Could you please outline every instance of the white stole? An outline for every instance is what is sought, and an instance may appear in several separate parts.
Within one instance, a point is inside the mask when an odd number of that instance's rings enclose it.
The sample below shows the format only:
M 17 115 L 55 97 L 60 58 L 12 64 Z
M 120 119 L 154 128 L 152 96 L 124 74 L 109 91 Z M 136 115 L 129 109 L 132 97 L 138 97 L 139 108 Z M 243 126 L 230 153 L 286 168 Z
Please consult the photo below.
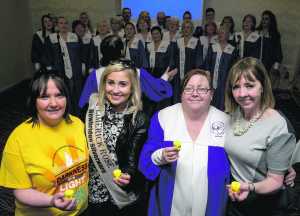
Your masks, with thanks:
M 205 59 L 207 55 L 208 49 L 210 44 L 214 44 L 218 42 L 218 40 L 217 36 L 213 36 L 210 41 L 209 41 L 207 36 L 200 36 L 200 39 L 199 37 L 202 47 L 203 45 L 203 59 Z
M 189 48 L 194 49 L 196 48 L 198 39 L 194 37 L 191 37 L 188 42 L 186 46 L 185 45 L 184 41 L 184 37 L 181 38 L 177 40 L 177 44 L 179 49 L 179 55 L 180 73 L 180 80 L 183 80 L 185 73 L 185 69 L 184 71 L 185 65 L 185 48 Z
M 219 76 L 219 71 L 220 63 L 222 55 L 223 52 L 225 53 L 232 54 L 234 47 L 232 45 L 228 44 L 227 45 L 224 49 L 225 50 L 222 51 L 221 47 L 219 43 L 216 43 L 212 45 L 212 51 L 216 53 L 216 57 L 214 69 L 213 78 L 213 88 L 216 89 L 217 87 Z
M 66 42 L 62 37 L 59 38 L 59 42 L 61 49 L 61 50 L 63 57 L 65 73 L 68 78 L 71 79 L 73 75 L 72 68 L 72 67 L 69 54 Z
M 98 35 L 94 37 L 93 36 L 94 45 L 95 45 L 97 49 L 98 55 L 99 67 L 100 65 L 100 60 L 101 60 L 103 56 L 101 50 L 101 44 L 102 40 L 100 36 Z
M 247 38 L 246 39 L 243 32 L 236 33 L 237 40 L 238 40 L 238 36 L 240 36 L 240 44 L 239 51 L 240 51 L 239 53 L 241 58 L 245 57 L 244 56 L 244 45 L 246 41 L 248 42 L 252 42 L 252 43 L 256 42 L 259 38 L 259 34 L 255 31 L 249 34 Z
M 147 47 L 149 54 L 149 60 L 150 68 L 154 68 L 155 66 L 155 61 L 156 61 L 155 59 L 156 53 L 165 53 L 167 50 L 169 43 L 170 42 L 166 41 L 162 40 L 159 45 L 157 49 L 158 50 L 155 50 L 155 46 L 154 42 L 151 42 Z

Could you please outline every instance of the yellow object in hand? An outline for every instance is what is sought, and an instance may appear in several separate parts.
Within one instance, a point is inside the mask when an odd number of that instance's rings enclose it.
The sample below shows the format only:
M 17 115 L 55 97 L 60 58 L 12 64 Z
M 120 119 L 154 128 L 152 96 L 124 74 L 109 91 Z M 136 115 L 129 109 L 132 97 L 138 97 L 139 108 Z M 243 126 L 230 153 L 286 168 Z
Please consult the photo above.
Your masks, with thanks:
M 236 193 L 240 191 L 240 183 L 236 181 L 234 181 L 232 182 L 230 187 L 232 191 Z
M 113 172 L 113 177 L 117 179 L 119 179 L 122 174 L 122 171 L 119 169 L 115 169 Z
M 177 141 L 173 141 L 173 146 L 179 151 L 181 148 L 181 141 L 175 140 Z
M 64 197 L 67 199 L 73 199 L 74 195 L 74 190 L 70 189 L 66 190 L 64 193 Z

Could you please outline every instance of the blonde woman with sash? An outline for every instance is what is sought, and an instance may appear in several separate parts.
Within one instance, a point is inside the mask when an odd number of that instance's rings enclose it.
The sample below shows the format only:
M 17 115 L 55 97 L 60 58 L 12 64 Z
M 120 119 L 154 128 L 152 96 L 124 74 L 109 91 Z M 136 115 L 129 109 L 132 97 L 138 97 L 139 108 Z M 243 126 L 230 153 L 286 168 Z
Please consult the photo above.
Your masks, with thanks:
M 145 115 L 142 110 L 140 83 L 139 83 L 136 70 L 129 65 L 125 60 L 121 62 L 113 63 L 107 66 L 101 77 L 99 93 L 92 94 L 90 98 L 88 111 L 86 117 L 86 131 L 88 143 L 90 150 L 90 159 L 89 205 L 88 210 L 90 215 L 94 215 L 98 214 L 105 215 L 133 215 L 134 212 L 140 212 L 146 208 L 142 206 L 141 195 L 144 181 L 142 175 L 137 169 L 137 163 L 140 150 L 146 138 L 146 133 L 148 122 Z M 112 174 L 115 169 L 119 169 L 123 172 L 119 178 L 115 178 Z

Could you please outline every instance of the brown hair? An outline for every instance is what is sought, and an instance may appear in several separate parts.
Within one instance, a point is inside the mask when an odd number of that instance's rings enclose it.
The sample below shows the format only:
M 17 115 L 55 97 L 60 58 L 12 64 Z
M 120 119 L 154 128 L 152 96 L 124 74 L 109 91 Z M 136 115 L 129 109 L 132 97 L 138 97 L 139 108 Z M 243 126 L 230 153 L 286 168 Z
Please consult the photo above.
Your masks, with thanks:
M 248 57 L 238 61 L 238 62 L 234 64 L 229 73 L 226 85 L 225 96 L 225 111 L 229 113 L 235 112 L 239 105 L 238 105 L 233 96 L 232 91 L 233 86 L 237 83 L 242 75 L 246 80 L 253 81 L 255 77 L 262 85 L 262 91 L 260 109 L 264 110 L 268 108 L 273 108 L 275 104 L 274 97 L 272 91 L 271 83 L 267 72 L 264 66 L 257 58 Z
M 181 90 L 181 94 L 182 94 L 184 89 L 191 78 L 195 75 L 199 75 L 203 76 L 207 79 L 209 84 L 209 88 L 212 89 L 212 82 L 211 75 L 209 71 L 207 71 L 200 69 L 193 69 L 189 71 L 184 77 L 183 82 L 182 80 Z

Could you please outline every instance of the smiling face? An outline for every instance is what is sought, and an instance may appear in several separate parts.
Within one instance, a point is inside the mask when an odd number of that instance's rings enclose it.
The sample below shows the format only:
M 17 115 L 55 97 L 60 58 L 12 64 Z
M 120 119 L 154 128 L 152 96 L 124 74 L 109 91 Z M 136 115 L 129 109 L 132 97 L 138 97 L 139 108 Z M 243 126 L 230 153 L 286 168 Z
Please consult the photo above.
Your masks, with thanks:
M 127 23 L 124 30 L 125 32 L 126 38 L 130 40 L 131 39 L 133 38 L 136 33 L 136 32 L 135 28 L 133 24 Z
M 109 33 L 110 32 L 110 28 L 109 24 L 107 20 L 102 20 L 98 25 L 98 31 L 100 35 L 105 35 Z
M 206 12 L 206 17 L 205 15 L 206 23 L 214 22 L 215 17 L 215 13 L 213 11 L 210 11 Z
M 74 30 L 74 31 L 77 35 L 79 38 L 83 38 L 83 37 L 85 34 L 85 28 L 83 24 L 78 24 L 78 26 L 77 24 Z
M 233 24 L 232 20 L 228 17 L 226 17 L 223 19 L 222 26 L 224 26 L 227 30 L 229 33 L 231 29 L 232 28 Z
M 220 27 L 218 30 L 218 39 L 220 43 L 226 43 L 228 40 L 229 34 L 226 28 L 224 27 Z
M 187 21 L 185 22 L 183 22 L 182 27 L 182 33 L 184 37 L 188 37 L 192 35 L 193 31 L 193 24 L 191 22 Z
M 63 33 L 67 33 L 68 31 L 68 23 L 66 19 L 62 17 L 61 16 L 58 20 L 58 24 L 57 24 L 59 31 L 59 32 Z
M 262 22 L 261 23 L 263 28 L 264 28 L 268 29 L 270 24 L 270 16 L 268 14 L 264 14 L 262 17 Z
M 183 107 L 192 111 L 198 112 L 201 111 L 208 110 L 211 102 L 213 93 L 210 89 L 209 81 L 208 80 L 205 76 L 198 74 L 192 76 L 185 86 L 181 97 L 182 105 Z M 207 90 L 207 92 L 204 91 Z
M 171 19 L 169 21 L 168 28 L 170 32 L 174 33 L 178 31 L 179 27 L 179 22 L 177 20 Z
M 155 29 L 151 31 L 152 39 L 154 42 L 158 42 L 162 40 L 162 36 L 160 31 L 156 29 Z
M 206 31 L 208 36 L 212 36 L 216 34 L 216 26 L 212 23 L 208 23 L 206 26 Z
M 51 31 L 54 25 L 52 21 L 49 17 L 44 17 L 43 21 L 43 25 L 44 27 L 47 31 Z
M 81 15 L 80 13 L 79 20 L 86 26 L 88 26 L 89 21 L 89 17 L 88 14 L 84 13 L 82 13 Z
M 138 22 L 138 29 L 142 32 L 148 32 L 150 27 L 149 26 L 147 21 L 143 19 L 140 19 Z
M 233 97 L 238 105 L 239 105 L 244 112 L 251 113 L 256 113 L 260 110 L 261 104 L 261 97 L 263 89 L 262 84 L 257 80 L 253 74 L 252 73 L 251 80 L 244 78 L 246 77 L 242 74 L 241 76 L 233 86 L 232 89 L 232 93 Z
M 63 116 L 66 110 L 66 103 L 67 105 L 66 96 L 62 95 L 60 91 L 57 87 L 55 83 L 52 79 L 49 79 L 47 83 L 47 90 L 43 93 L 42 91 L 36 102 L 36 107 L 38 115 L 39 122 L 48 126 L 52 127 L 58 125 L 63 118 Z
M 106 98 L 111 104 L 114 109 L 119 112 L 123 111 L 126 107 L 128 101 L 131 94 L 132 84 L 128 73 L 125 68 L 125 70 L 121 71 L 112 72 L 106 77 L 105 84 L 105 94 Z
M 254 24 L 254 23 L 251 17 L 247 16 L 244 21 L 243 24 L 243 30 L 247 32 L 250 31 L 252 31 Z

